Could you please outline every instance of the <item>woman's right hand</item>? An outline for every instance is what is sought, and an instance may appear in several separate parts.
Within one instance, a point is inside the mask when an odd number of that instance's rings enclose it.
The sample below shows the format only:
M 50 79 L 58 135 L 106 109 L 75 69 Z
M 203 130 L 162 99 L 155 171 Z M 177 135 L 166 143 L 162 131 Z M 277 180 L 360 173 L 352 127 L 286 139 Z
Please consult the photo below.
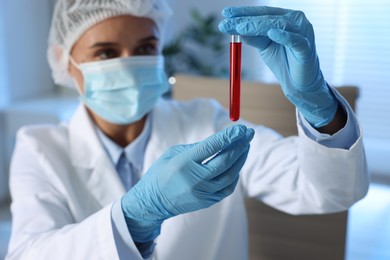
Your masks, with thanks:
M 121 203 L 128 227 L 134 241 L 139 242 L 146 242 L 154 240 L 159 234 L 161 223 L 166 219 L 181 214 L 198 210 L 209 207 L 233 193 L 239 178 L 239 173 L 245 162 L 247 157 L 251 141 L 254 135 L 254 130 L 241 125 L 236 125 L 225 129 L 196 144 L 173 146 L 158 159 L 141 179 L 122 199 Z

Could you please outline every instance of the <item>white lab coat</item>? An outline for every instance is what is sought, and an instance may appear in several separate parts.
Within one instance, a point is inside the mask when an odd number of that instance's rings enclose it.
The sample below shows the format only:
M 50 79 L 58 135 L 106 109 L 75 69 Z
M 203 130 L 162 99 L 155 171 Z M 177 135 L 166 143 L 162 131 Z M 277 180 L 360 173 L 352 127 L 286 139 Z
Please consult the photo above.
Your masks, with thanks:
M 84 107 L 80 107 L 67 124 L 26 127 L 19 131 L 11 169 L 10 184 L 13 200 L 12 204 L 13 226 L 8 259 L 118 259 L 118 250 L 125 250 L 129 259 L 142 259 L 134 244 L 122 248 L 116 247 L 112 229 L 111 210 L 114 201 L 118 201 L 125 192 L 113 165 L 100 142 Z M 346 209 L 366 194 L 368 185 L 361 136 L 349 150 L 327 148 L 309 139 L 299 125 L 299 137 L 283 138 L 274 132 L 262 126 L 253 126 L 256 132 L 247 161 L 242 171 L 239 185 L 231 196 L 209 208 L 171 218 L 163 223 L 161 234 L 156 241 L 155 258 L 161 260 L 248 259 L 247 227 L 244 198 L 248 196 L 255 197 L 274 207 L 293 214 L 334 212 Z M 152 132 L 145 154 L 144 171 L 171 145 L 197 142 L 230 125 L 227 113 L 215 101 L 199 100 L 187 103 L 160 100 L 153 111 Z

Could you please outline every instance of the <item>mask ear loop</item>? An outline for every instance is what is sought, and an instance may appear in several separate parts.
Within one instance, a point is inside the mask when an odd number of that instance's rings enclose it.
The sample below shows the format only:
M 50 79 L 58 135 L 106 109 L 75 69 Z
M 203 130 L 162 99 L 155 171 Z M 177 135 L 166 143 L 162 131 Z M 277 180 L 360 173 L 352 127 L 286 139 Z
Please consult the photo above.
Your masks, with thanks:
M 76 79 L 73 76 L 72 78 L 76 86 L 76 88 L 80 96 L 83 96 L 84 94 L 81 90 L 81 88 L 78 83 Z M 69 59 L 72 65 L 76 67 L 81 72 L 83 71 L 80 68 L 79 64 L 77 64 L 73 57 L 70 55 L 69 54 Z

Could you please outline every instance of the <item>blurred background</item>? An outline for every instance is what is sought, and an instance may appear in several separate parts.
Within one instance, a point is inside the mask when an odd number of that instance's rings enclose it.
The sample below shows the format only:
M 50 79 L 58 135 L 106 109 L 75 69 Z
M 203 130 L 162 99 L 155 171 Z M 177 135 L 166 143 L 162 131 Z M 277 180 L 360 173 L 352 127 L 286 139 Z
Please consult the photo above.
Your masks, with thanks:
M 323 74 L 331 86 L 350 85 L 359 87 L 360 93 L 357 105 L 357 114 L 361 122 L 372 183 L 368 196 L 350 210 L 347 243 L 347 259 L 390 259 L 390 145 L 390 29 L 390 2 L 383 0 L 346 0 L 342 1 L 330 0 L 319 1 L 299 0 L 281 1 L 271 0 L 257 1 L 251 0 L 229 1 L 189 0 L 185 1 L 169 0 L 175 13 L 170 22 L 168 28 L 164 51 L 168 74 L 172 76 L 178 72 L 227 78 L 229 37 L 224 36 L 218 32 L 217 25 L 221 18 L 220 12 L 226 5 L 267 5 L 302 10 L 313 24 L 316 35 L 317 48 Z M 78 103 L 75 91 L 54 85 L 46 59 L 47 38 L 55 0 L 0 0 L 0 200 L 1 204 L 0 217 L 0 260 L 4 257 L 9 236 L 11 222 L 9 208 L 8 170 L 14 144 L 16 130 L 25 124 L 46 123 L 56 123 L 70 117 Z M 264 65 L 256 51 L 250 47 L 243 47 L 243 79 L 270 83 L 275 81 L 273 75 Z

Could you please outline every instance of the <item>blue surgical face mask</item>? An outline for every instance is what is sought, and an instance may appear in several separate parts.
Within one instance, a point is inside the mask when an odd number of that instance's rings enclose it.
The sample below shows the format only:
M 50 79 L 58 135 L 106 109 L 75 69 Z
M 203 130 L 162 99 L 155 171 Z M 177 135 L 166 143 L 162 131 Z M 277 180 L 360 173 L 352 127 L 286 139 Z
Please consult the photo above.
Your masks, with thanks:
M 71 62 L 82 72 L 84 81 L 84 93 L 80 93 L 80 98 L 84 103 L 88 107 L 99 116 L 109 122 L 120 125 L 129 124 L 138 121 L 148 113 L 154 106 L 161 95 L 169 90 L 169 86 L 164 68 L 164 61 L 163 56 L 134 56 L 126 58 L 118 58 L 102 61 L 78 64 L 77 65 L 71 57 Z

